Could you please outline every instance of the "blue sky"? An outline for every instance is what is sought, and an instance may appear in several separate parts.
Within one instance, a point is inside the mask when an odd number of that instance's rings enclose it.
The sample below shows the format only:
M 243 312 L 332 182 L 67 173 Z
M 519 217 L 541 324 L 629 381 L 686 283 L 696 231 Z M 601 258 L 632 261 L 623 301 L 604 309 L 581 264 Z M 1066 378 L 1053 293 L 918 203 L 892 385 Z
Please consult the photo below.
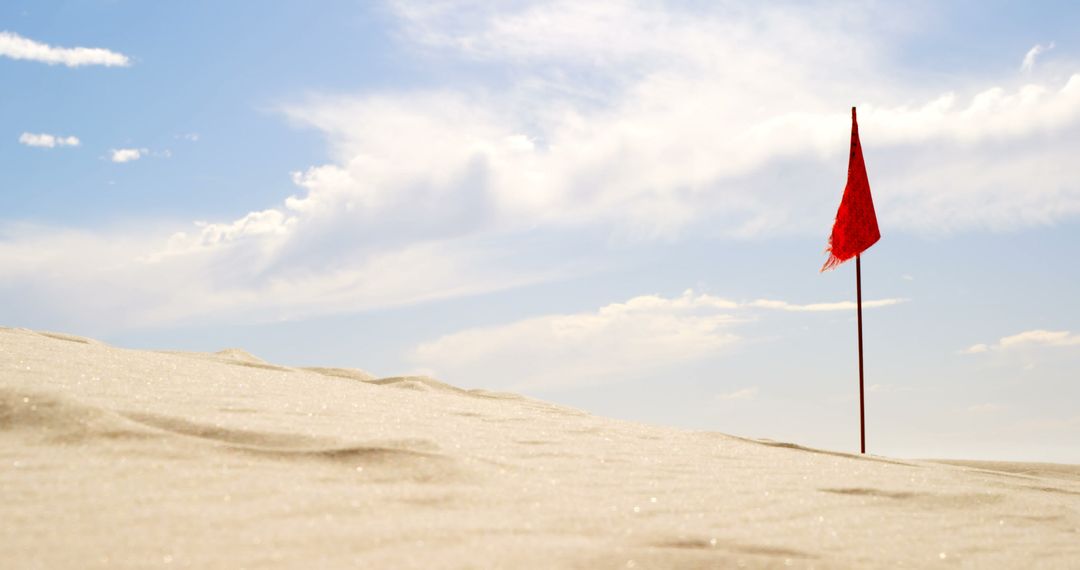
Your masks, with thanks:
M 864 256 L 869 451 L 882 454 L 1080 462 L 1079 302 L 1080 252 L 1080 58 L 1073 40 L 1080 12 L 1072 3 L 950 2 L 946 3 L 534 2 L 454 2 L 4 2 L 0 12 L 0 72 L 5 88 L 0 114 L 0 263 L 0 325 L 78 332 L 126 347 L 212 350 L 238 345 L 277 363 L 360 367 L 382 375 L 424 372 L 461 386 L 513 390 L 616 417 L 850 450 L 858 447 L 853 266 L 817 273 L 846 174 L 849 107 L 858 104 L 864 151 L 884 238 Z

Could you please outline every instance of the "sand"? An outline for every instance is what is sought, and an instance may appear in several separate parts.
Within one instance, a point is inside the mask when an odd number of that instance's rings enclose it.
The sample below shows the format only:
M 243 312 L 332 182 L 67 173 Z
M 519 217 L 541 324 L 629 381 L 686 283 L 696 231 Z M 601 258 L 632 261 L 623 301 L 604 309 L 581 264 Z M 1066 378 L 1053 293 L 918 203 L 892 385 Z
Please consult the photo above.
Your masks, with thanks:
M 270 364 L 238 349 L 209 354 L 126 350 L 79 337 L 0 328 L 0 565 L 4 568 L 854 568 L 886 567 L 1080 568 L 1080 466 L 986 462 L 937 463 L 843 454 L 780 443 L 618 421 L 515 395 L 459 389 L 426 377 L 375 378 L 364 371 L 326 368 L 298 369 Z

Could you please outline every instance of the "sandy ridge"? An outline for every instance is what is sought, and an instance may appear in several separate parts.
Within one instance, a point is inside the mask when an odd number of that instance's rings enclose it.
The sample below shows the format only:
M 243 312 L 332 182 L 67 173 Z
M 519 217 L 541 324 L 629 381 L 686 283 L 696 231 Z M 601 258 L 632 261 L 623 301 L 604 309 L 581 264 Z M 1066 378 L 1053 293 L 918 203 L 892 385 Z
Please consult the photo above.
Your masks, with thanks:
M 359 370 L 276 366 L 237 349 L 208 354 L 125 350 L 71 335 L 0 328 L 0 479 L 5 517 L 0 518 L 0 548 L 21 568 L 182 566 L 196 568 L 277 567 L 617 568 L 810 567 L 1075 567 L 1080 557 L 1080 466 L 975 461 L 935 462 L 859 456 L 791 444 L 617 421 L 518 396 L 463 389 L 424 377 L 375 378 Z

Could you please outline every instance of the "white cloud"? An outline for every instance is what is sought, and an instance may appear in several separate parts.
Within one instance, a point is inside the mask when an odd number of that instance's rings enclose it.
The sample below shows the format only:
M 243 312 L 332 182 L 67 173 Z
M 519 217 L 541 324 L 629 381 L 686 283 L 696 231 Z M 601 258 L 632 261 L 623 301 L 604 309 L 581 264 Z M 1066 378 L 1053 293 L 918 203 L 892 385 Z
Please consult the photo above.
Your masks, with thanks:
M 115 163 L 125 163 L 138 160 L 148 152 L 148 149 L 130 148 L 124 148 L 120 149 L 110 149 L 110 160 Z
M 587 312 L 541 316 L 507 324 L 463 330 L 420 345 L 413 352 L 415 362 L 452 381 L 478 382 L 489 387 L 508 388 L 555 388 L 619 382 L 657 374 L 704 359 L 722 355 L 724 350 L 743 339 L 731 329 L 751 318 L 741 315 L 742 311 L 758 309 L 809 310 L 845 310 L 851 308 L 838 303 L 794 305 L 780 301 L 740 303 L 687 289 L 680 296 L 669 298 L 656 295 L 644 295 Z M 747 389 L 736 394 L 740 398 L 751 398 L 757 389 Z
M 747 307 L 770 309 L 794 312 L 855 311 L 857 307 L 857 303 L 853 301 L 805 304 L 794 304 L 783 301 L 761 299 L 746 303 Z M 899 304 L 907 301 L 906 299 L 890 298 L 891 299 L 867 300 L 863 302 L 863 309 L 878 308 Z
M 53 328 L 76 328 L 103 333 L 134 327 L 196 322 L 268 322 L 344 312 L 386 308 L 465 295 L 475 295 L 561 277 L 556 271 L 537 271 L 528 266 L 512 272 L 504 268 L 506 258 L 521 253 L 515 248 L 506 249 L 490 244 L 454 241 L 365 248 L 355 242 L 345 243 L 332 262 L 304 263 L 310 252 L 288 252 L 293 224 L 271 212 L 246 216 L 241 223 L 197 225 L 192 232 L 168 236 L 167 229 L 150 226 L 110 232 L 74 231 L 24 225 L 0 226 L 0 294 L 21 302 L 4 306 L 5 319 L 46 323 Z
M 641 378 L 678 365 L 714 356 L 740 340 L 729 328 L 742 320 L 717 309 L 726 305 L 709 296 L 688 291 L 679 297 L 642 296 L 587 312 L 541 316 L 503 325 L 475 328 L 454 333 L 420 345 L 414 350 L 414 359 L 418 365 L 433 369 L 442 377 L 502 388 L 556 388 L 611 383 Z
M 288 216 L 277 210 L 269 209 L 264 211 L 252 212 L 232 223 L 212 223 L 197 221 L 193 224 L 200 230 L 191 234 L 187 232 L 176 232 L 169 239 L 165 248 L 145 257 L 144 262 L 157 263 L 172 256 L 193 254 L 233 245 L 243 240 L 263 240 L 257 245 L 264 250 L 275 250 L 295 226 L 297 218 Z
M 751 387 L 749 388 L 745 388 L 728 393 L 718 394 L 715 398 L 720 401 L 746 400 L 753 399 L 757 396 L 759 389 L 756 387 Z
M 1002 338 L 998 341 L 997 348 L 1002 350 L 1013 349 L 1035 345 L 1043 345 L 1043 347 L 1074 347 L 1080 343 L 1080 336 L 1072 334 L 1067 330 L 1039 330 L 1027 330 L 1020 334 Z
M 0 31 L 0 56 L 6 57 L 18 60 L 27 60 L 41 62 L 51 65 L 61 64 L 70 67 L 75 67 L 88 65 L 117 66 L 129 66 L 131 62 L 128 56 L 102 48 L 90 48 L 82 47 L 68 48 L 56 47 L 29 39 L 12 32 Z
M 1021 67 L 1021 71 L 1031 72 L 1035 65 L 1037 57 L 1041 54 L 1055 47 L 1053 41 L 1051 43 L 1045 46 L 1038 44 L 1032 47 L 1024 56 Z
M 19 142 L 27 146 L 35 147 L 50 148 L 68 146 L 78 146 L 81 144 L 79 139 L 74 136 L 62 136 L 43 133 L 37 134 L 25 132 L 19 136 Z
M 1072 130 L 1080 127 L 1080 73 L 1054 83 L 989 85 L 976 89 L 899 84 L 881 72 L 877 54 L 900 32 L 879 28 L 904 16 L 876 17 L 873 7 L 844 8 L 816 5 L 736 9 L 721 5 L 696 5 L 697 12 L 676 5 L 606 1 L 584 3 L 553 1 L 493 5 L 473 2 L 394 3 L 410 40 L 432 48 L 429 57 L 472 60 L 495 69 L 509 65 L 522 79 L 508 87 L 425 90 L 317 98 L 285 109 L 291 119 L 326 133 L 334 149 L 335 162 L 311 168 L 299 178 L 305 192 L 289 201 L 289 207 L 329 211 L 348 206 L 368 217 L 396 216 L 401 205 L 427 201 L 444 208 L 466 198 L 489 215 L 472 225 L 480 231 L 501 227 L 599 227 L 631 239 L 678 239 L 693 231 L 741 238 L 793 233 L 819 233 L 831 220 L 842 184 L 850 118 L 845 101 L 860 102 L 860 120 L 880 217 L 884 227 L 925 233 L 1044 224 L 1080 215 L 1080 186 L 1064 167 L 1080 149 Z
M 997 346 L 1003 349 L 1015 348 L 1023 346 L 1039 345 L 1050 346 L 1071 346 L 1080 345 L 1080 336 L 1073 334 L 1068 331 L 1058 331 L 1032 330 L 1001 338 Z
M 991 345 L 981 344 L 976 344 L 964 350 L 965 354 L 975 354 L 993 351 L 1011 350 L 1029 347 L 1047 346 L 1051 347 L 1080 346 L 1080 336 L 1067 331 L 1050 331 L 1038 329 L 1022 332 L 1014 335 L 1003 337 L 995 344 Z
M 167 302 L 150 304 L 138 316 L 141 324 L 166 323 L 189 320 L 239 319 L 243 321 L 262 322 L 395 307 L 465 295 L 474 295 L 537 282 L 552 277 L 544 274 L 509 274 L 491 266 L 491 261 L 503 253 L 465 244 L 425 244 L 364 254 L 342 260 L 341 267 L 311 270 L 301 265 L 283 267 L 279 262 L 285 240 L 275 242 L 248 234 L 233 242 L 206 249 L 195 255 L 157 259 L 169 273 L 194 266 L 197 276 L 210 276 L 212 281 L 175 286 Z M 139 269 L 149 276 L 155 272 L 150 264 Z M 238 260 L 242 265 L 231 269 L 227 267 L 231 260 Z

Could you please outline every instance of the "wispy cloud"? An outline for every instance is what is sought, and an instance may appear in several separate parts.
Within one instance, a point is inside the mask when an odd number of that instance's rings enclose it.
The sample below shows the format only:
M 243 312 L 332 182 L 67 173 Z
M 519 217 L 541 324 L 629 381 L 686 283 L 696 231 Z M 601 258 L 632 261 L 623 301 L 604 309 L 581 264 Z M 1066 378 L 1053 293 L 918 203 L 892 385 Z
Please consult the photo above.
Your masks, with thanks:
M 454 241 L 365 248 L 352 241 L 335 253 L 333 266 L 311 259 L 310 248 L 288 251 L 295 236 L 288 223 L 271 215 L 247 217 L 243 224 L 197 226 L 192 235 L 168 235 L 169 229 L 149 226 L 105 233 L 69 230 L 20 224 L 0 226 L 0 290 L 22 302 L 4 306 L 5 318 L 17 320 L 24 314 L 50 326 L 112 331 L 133 327 L 199 322 L 265 322 L 402 306 L 465 295 L 476 295 L 562 277 L 558 273 L 523 269 L 508 271 L 502 265 L 505 259 L 521 252 L 516 248 L 506 250 L 492 244 Z M 115 312 L 117 306 L 125 308 L 122 315 Z
M 125 163 L 138 160 L 146 154 L 147 154 L 148 150 L 144 148 L 124 148 L 120 149 L 110 149 L 110 160 L 115 163 Z
M 451 379 L 466 379 L 504 388 L 555 388 L 626 381 L 720 355 L 744 339 L 734 331 L 738 325 L 754 318 L 747 311 L 782 309 L 803 312 L 854 309 L 841 303 L 795 305 L 779 301 L 758 301 L 742 303 L 688 290 L 677 296 L 644 295 L 582 313 L 548 315 L 506 324 L 462 330 L 419 345 L 412 353 L 416 363 Z M 728 398 L 751 398 L 756 392 L 756 388 L 748 388 Z
M 1067 331 L 1032 330 L 1001 338 L 997 346 L 1004 349 L 1035 345 L 1054 346 L 1071 346 L 1080 345 L 1080 335 L 1073 334 Z
M 23 132 L 19 138 L 19 142 L 24 145 L 34 147 L 49 148 L 69 146 L 73 147 L 81 144 L 79 139 L 74 136 L 62 136 L 43 133 L 36 134 L 27 132 Z
M 414 351 L 413 357 L 417 364 L 434 370 L 443 377 L 466 380 L 493 387 L 532 388 L 558 388 L 619 382 L 643 377 L 677 365 L 716 355 L 741 339 L 729 329 L 742 320 L 718 309 L 726 307 L 713 298 L 688 292 L 679 297 L 642 296 L 587 312 L 541 316 L 507 324 L 463 330 L 420 345 Z
M 1025 55 L 1022 62 L 1021 69 L 1022 71 L 1029 72 L 1033 70 L 1036 63 L 1036 60 L 1039 55 L 1054 48 L 1055 46 L 1053 42 L 1052 42 L 1047 45 L 1038 44 L 1032 47 Z
M 1074 334 L 1069 331 L 1051 331 L 1039 329 L 1022 332 L 1014 335 L 1003 337 L 996 343 L 991 345 L 985 344 L 974 344 L 961 352 L 968 354 L 976 354 L 994 351 L 1012 350 L 1029 347 L 1047 346 L 1051 347 L 1080 346 L 1080 335 Z
M 857 302 L 850 301 L 804 304 L 794 304 L 784 301 L 761 299 L 744 304 L 749 307 L 795 312 L 854 311 L 857 307 Z M 863 302 L 863 309 L 886 307 L 899 304 L 907 301 L 907 299 L 895 298 L 868 300 Z
M 51 65 L 61 64 L 70 67 L 75 67 L 93 65 L 110 66 L 129 66 L 131 62 L 128 56 L 102 48 L 96 48 L 76 47 L 72 48 L 56 47 L 30 39 L 9 31 L 0 31 L 0 56 L 18 60 L 25 60 L 41 62 Z

